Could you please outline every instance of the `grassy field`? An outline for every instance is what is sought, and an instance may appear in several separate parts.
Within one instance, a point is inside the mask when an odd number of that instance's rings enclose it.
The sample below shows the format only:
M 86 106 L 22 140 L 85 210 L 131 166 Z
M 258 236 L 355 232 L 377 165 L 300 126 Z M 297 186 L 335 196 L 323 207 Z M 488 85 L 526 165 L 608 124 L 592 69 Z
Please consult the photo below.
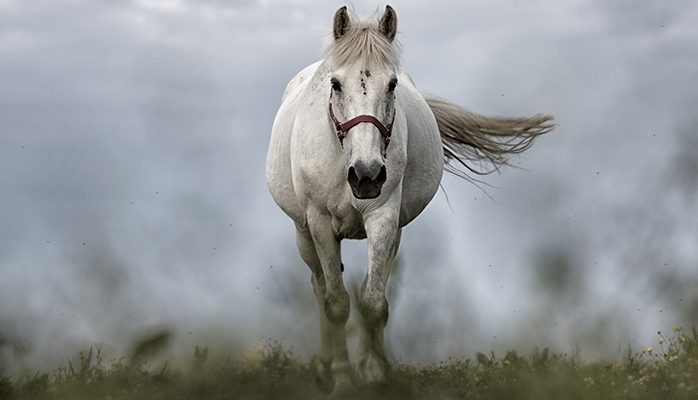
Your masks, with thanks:
M 478 353 L 474 359 L 448 359 L 432 365 L 415 365 L 407 363 L 394 363 L 389 383 L 378 386 L 359 386 L 355 398 L 360 399 L 649 399 L 698 399 L 698 330 L 694 327 L 689 333 L 676 326 L 670 335 L 659 333 L 656 346 L 634 353 L 629 352 L 619 360 L 584 362 L 576 355 L 558 354 L 536 349 L 526 357 L 511 351 L 501 355 Z M 47 373 L 41 372 L 19 378 L 0 377 L 0 399 L 251 399 L 321 399 L 328 398 L 316 387 L 313 369 L 277 344 L 264 344 L 246 352 L 242 357 L 231 357 L 225 361 L 211 361 L 207 349 L 195 348 L 194 363 L 184 368 L 164 365 L 156 369 L 148 367 L 147 361 L 127 358 L 104 360 L 98 346 L 82 352 L 65 366 Z

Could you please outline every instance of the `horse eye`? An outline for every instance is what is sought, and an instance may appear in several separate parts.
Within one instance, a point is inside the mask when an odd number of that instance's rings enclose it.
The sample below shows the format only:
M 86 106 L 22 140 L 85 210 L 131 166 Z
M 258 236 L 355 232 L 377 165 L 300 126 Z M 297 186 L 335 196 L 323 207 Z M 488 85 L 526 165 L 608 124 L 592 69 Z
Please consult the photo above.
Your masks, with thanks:
M 393 92 L 396 88 L 398 81 L 397 77 L 392 77 L 390 80 L 388 87 L 388 91 L 391 92 Z
M 341 92 L 342 90 L 342 86 L 338 79 L 334 78 L 331 78 L 331 81 L 332 89 L 337 92 Z

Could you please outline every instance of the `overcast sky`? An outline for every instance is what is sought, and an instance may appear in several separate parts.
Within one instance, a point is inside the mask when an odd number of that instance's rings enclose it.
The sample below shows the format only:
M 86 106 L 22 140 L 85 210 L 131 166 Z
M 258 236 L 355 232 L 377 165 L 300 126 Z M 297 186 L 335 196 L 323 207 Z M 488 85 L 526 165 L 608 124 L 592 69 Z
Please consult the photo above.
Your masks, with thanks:
M 264 163 L 272 123 L 284 86 L 299 70 L 319 59 L 340 1 L 223 1 L 145 0 L 126 2 L 0 0 L 0 354 L 6 367 L 60 364 L 78 351 L 98 342 L 115 355 L 124 354 L 139 337 L 165 329 L 174 334 L 173 355 L 191 352 L 195 345 L 210 345 L 233 353 L 269 337 L 305 356 L 313 355 L 319 334 L 309 272 L 296 253 L 293 223 L 274 205 L 264 183 Z M 390 285 L 391 317 L 386 334 L 393 357 L 417 361 L 514 348 L 529 351 L 534 345 L 571 353 L 577 345 L 589 356 L 654 344 L 657 330 L 698 323 L 698 4 L 693 1 L 396 1 L 390 3 L 397 10 L 402 62 L 421 90 L 447 98 L 478 113 L 508 115 L 553 114 L 559 126 L 500 174 L 488 175 L 480 187 L 448 175 L 426 212 L 404 230 L 399 269 Z M 344 243 L 347 282 L 356 286 L 366 269 L 365 241 Z M 349 6 L 364 16 L 380 13 L 385 4 L 355 0 Z

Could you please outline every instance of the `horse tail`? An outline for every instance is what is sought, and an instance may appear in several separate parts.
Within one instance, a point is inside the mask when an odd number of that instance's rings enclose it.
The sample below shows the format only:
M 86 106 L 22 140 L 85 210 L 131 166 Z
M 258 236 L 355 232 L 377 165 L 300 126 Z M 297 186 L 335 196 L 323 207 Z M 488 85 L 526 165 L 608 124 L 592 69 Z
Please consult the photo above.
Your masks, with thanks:
M 422 94 L 435 117 L 442 141 L 445 160 L 445 170 L 465 179 L 472 180 L 467 172 L 483 175 L 496 171 L 502 166 L 508 165 L 510 155 L 521 153 L 530 147 L 536 137 L 551 131 L 557 125 L 552 122 L 553 116 L 539 114 L 529 118 L 490 117 L 474 113 L 443 99 L 428 95 Z M 491 164 L 493 168 L 485 169 L 482 164 Z M 477 164 L 477 168 L 470 164 Z

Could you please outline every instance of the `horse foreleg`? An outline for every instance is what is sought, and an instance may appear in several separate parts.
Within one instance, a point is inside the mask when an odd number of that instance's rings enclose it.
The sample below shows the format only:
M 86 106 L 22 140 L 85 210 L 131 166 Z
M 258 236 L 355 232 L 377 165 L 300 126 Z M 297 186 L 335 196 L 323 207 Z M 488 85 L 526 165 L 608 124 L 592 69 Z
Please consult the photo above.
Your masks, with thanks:
M 334 383 L 334 393 L 341 393 L 353 390 L 351 365 L 349 359 L 346 338 L 346 323 L 349 317 L 350 309 L 350 299 L 343 282 L 341 267 L 340 243 L 334 234 L 329 216 L 324 215 L 316 211 L 310 210 L 308 216 L 309 235 L 316 253 L 316 258 L 312 260 L 315 267 L 313 274 L 313 280 L 320 313 L 322 337 L 320 357 L 320 362 L 326 368 L 331 359 L 331 370 Z M 303 241 L 307 243 L 308 237 L 304 235 Z
M 362 286 L 361 297 L 359 303 L 362 320 L 362 329 L 360 341 L 360 359 L 358 367 L 359 374 L 367 382 L 381 382 L 386 380 L 386 375 L 389 370 L 389 364 L 385 353 L 383 341 L 383 334 L 389 315 L 389 306 L 385 294 L 391 265 L 398 248 L 402 229 L 397 229 L 397 221 L 390 218 L 381 218 L 375 221 L 367 221 L 367 227 L 369 262 L 368 271 Z

